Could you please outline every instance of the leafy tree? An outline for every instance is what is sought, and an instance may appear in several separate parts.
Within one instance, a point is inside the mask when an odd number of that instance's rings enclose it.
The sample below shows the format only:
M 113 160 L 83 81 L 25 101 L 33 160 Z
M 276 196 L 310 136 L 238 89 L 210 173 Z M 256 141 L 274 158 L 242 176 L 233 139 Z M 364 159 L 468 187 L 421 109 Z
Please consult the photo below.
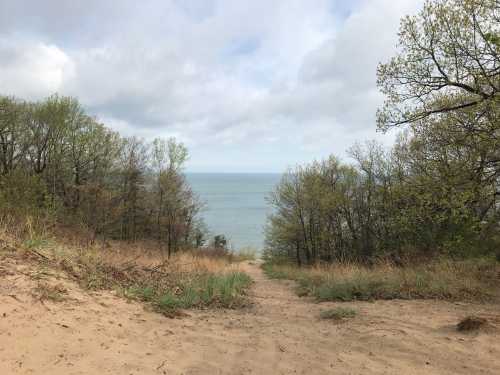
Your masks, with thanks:
M 388 63 L 380 64 L 378 70 L 378 85 L 387 98 L 384 106 L 378 113 L 378 126 L 384 129 L 391 126 L 414 122 L 446 113 L 464 109 L 473 109 L 477 112 L 497 106 L 500 94 L 500 4 L 499 0 L 432 0 L 426 2 L 422 11 L 416 16 L 408 16 L 402 19 L 399 35 L 399 54 L 391 59 Z
M 28 102 L 12 98 L 0 97 L 0 209 L 0 215 L 21 216 L 34 215 L 62 222 L 67 225 L 81 226 L 90 232 L 92 237 L 100 236 L 132 241 L 143 238 L 157 238 L 161 246 L 166 244 L 168 253 L 193 246 L 199 246 L 203 243 L 205 232 L 199 213 L 202 205 L 187 183 L 183 173 L 183 166 L 189 155 L 184 145 L 173 138 L 166 140 L 158 139 L 150 143 L 138 138 L 123 138 L 87 114 L 76 99 L 54 95 L 39 102 Z

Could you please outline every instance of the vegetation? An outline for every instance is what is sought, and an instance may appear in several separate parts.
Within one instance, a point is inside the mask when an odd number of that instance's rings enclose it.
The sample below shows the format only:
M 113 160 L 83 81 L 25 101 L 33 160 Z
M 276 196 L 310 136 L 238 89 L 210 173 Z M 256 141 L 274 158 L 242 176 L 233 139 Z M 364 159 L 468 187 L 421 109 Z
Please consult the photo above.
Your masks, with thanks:
M 321 311 L 320 313 L 320 317 L 321 319 L 338 321 L 353 318 L 357 315 L 357 311 L 351 308 L 343 307 L 337 307 L 337 308 L 326 310 Z
M 225 238 L 221 235 L 216 235 L 212 241 L 208 245 L 201 248 L 195 249 L 188 251 L 194 255 L 199 255 L 205 257 L 222 258 L 230 262 L 236 262 L 251 261 L 257 259 L 257 250 L 253 248 L 249 247 L 240 248 L 236 251 L 228 247 L 226 240 L 222 243 L 217 240 L 221 238 Z
M 488 322 L 486 318 L 475 316 L 468 316 L 460 321 L 457 325 L 457 330 L 462 332 L 466 332 L 475 331 L 488 326 Z
M 264 264 L 264 270 L 272 278 L 296 280 L 298 284 L 297 289 L 298 294 L 304 296 L 311 296 L 320 301 L 354 301 L 358 300 L 367 301 L 377 299 L 419 299 L 423 298 L 457 300 L 487 300 L 495 296 L 495 291 L 498 283 L 497 276 L 497 267 L 490 259 L 459 261 L 444 259 L 420 265 L 414 265 L 410 267 L 399 267 L 389 263 L 381 263 L 370 267 L 354 263 L 348 264 L 336 264 L 304 268 L 299 268 L 293 265 Z
M 55 285 L 51 285 L 44 282 L 39 282 L 37 286 L 34 291 L 34 297 L 43 302 L 43 301 L 48 300 L 54 302 L 61 302 L 66 299 L 67 291 L 63 286 L 59 284 Z
M 134 137 L 123 138 L 86 114 L 76 99 L 54 95 L 40 102 L 29 102 L 7 97 L 0 97 L 0 214 L 3 219 L 31 218 L 33 225 L 63 223 L 87 232 L 89 241 L 93 242 L 96 238 L 132 241 L 143 239 L 156 239 L 169 255 L 181 249 L 199 247 L 204 243 L 204 230 L 198 214 L 201 204 L 186 182 L 181 170 L 188 157 L 187 148 L 173 138 L 167 140 L 157 139 L 150 143 Z
M 257 259 L 257 253 L 258 253 L 256 249 L 251 247 L 243 247 L 245 248 L 238 249 L 238 250 L 234 255 L 235 259 L 238 261 L 253 261 Z
M 126 243 L 122 241 L 112 241 L 106 244 L 98 243 L 91 245 L 58 235 L 54 237 L 47 233 L 22 242 L 10 234 L 8 230 L 0 227 L 0 258 L 22 259 L 36 263 L 36 267 L 27 275 L 37 283 L 32 295 L 41 301 L 61 302 L 67 299 L 67 290 L 59 283 L 53 283 L 62 271 L 86 290 L 115 290 L 118 294 L 127 298 L 147 303 L 156 311 L 175 316 L 177 309 L 200 308 L 236 308 L 246 304 L 245 291 L 251 284 L 251 278 L 240 271 L 230 257 L 214 256 L 201 250 L 177 253 L 170 256 L 159 251 L 155 242 L 138 241 L 134 243 Z
M 16 257 L 18 247 L 35 257 L 46 270 L 61 269 L 87 290 L 114 289 L 126 297 L 150 303 L 156 310 L 169 314 L 179 308 L 208 307 L 236 307 L 245 302 L 244 293 L 250 282 L 249 277 L 230 266 L 235 256 L 227 249 L 225 236 L 217 236 L 214 248 L 204 248 L 206 231 L 199 217 L 201 204 L 186 182 L 182 169 L 188 157 L 187 148 L 172 138 L 167 140 L 157 139 L 149 143 L 137 138 L 123 138 L 86 114 L 75 99 L 53 96 L 41 102 L 32 103 L 10 98 L 0 98 L 0 220 L 3 230 L 0 241 L 9 236 L 16 239 L 12 247 Z M 43 281 L 51 271 L 43 271 L 31 276 L 39 281 L 33 295 L 40 300 L 64 301 L 66 291 Z
M 299 266 L 319 263 L 350 262 L 373 264 L 380 259 L 388 259 L 399 267 L 417 260 L 429 262 L 443 256 L 459 259 L 484 256 L 498 251 L 500 243 L 500 188 L 500 5 L 496 0 L 431 0 L 418 15 L 404 18 L 401 23 L 399 53 L 389 62 L 378 67 L 378 84 L 388 100 L 378 114 L 378 125 L 382 129 L 408 124 L 390 151 L 373 142 L 362 146 L 357 144 L 349 150 L 354 164 L 341 163 L 336 157 L 289 170 L 269 199 L 274 208 L 266 232 L 266 256 L 269 261 L 293 261 Z M 377 294 L 393 293 L 384 286 Z
M 378 125 L 383 128 L 405 124 L 413 124 L 422 125 L 422 121 L 439 121 L 451 115 L 454 121 L 453 127 L 458 130 L 467 124 L 459 121 L 460 115 L 475 115 L 466 135 L 484 135 L 488 130 L 498 139 L 498 134 L 491 128 L 498 119 L 498 104 L 500 89 L 499 73 L 500 29 L 500 5 L 498 0 L 427 0 L 421 12 L 415 16 L 408 16 L 402 19 L 399 34 L 400 53 L 385 64 L 380 65 L 378 71 L 378 84 L 386 98 L 385 106 L 378 112 Z M 491 160 L 498 167 L 498 161 Z
M 219 275 L 209 274 L 204 274 L 177 288 L 174 292 L 170 291 L 162 291 L 159 298 L 155 303 L 160 310 L 169 310 L 177 308 L 189 308 L 199 306 L 206 306 L 215 305 L 230 308 L 242 304 L 241 296 L 251 283 L 249 276 L 241 272 L 231 272 L 231 273 Z

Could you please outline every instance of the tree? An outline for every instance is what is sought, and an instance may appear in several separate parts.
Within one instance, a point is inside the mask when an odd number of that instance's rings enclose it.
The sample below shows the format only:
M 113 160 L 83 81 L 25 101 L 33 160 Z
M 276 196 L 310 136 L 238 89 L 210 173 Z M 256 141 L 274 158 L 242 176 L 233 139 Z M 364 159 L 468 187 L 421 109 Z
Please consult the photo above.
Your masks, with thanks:
M 166 140 L 155 139 L 152 144 L 152 167 L 155 174 L 154 193 L 154 208 L 158 240 L 162 243 L 165 240 L 169 257 L 174 252 L 183 247 L 199 247 L 203 242 L 203 226 L 197 218 L 202 206 L 200 201 L 188 185 L 182 171 L 183 167 L 189 156 L 187 149 L 184 145 L 172 138 Z
M 0 175 L 6 175 L 18 167 L 18 165 L 24 162 L 23 157 L 26 153 L 27 149 L 27 142 L 25 142 L 26 130 L 24 127 L 26 123 L 26 104 L 18 101 L 12 98 L 4 97 L 0 97 Z
M 123 138 L 87 114 L 76 98 L 53 96 L 38 102 L 29 102 L 0 96 L 0 214 L 34 215 L 82 227 L 93 237 L 100 236 L 133 241 L 146 238 L 157 238 L 161 244 L 166 239 L 169 254 L 174 251 L 202 244 L 206 232 L 199 214 L 202 205 L 187 183 L 183 173 L 183 167 L 188 157 L 187 147 L 173 138 L 165 140 L 158 139 L 151 143 L 137 138 Z
M 378 66 L 378 84 L 387 99 L 377 115 L 378 126 L 383 130 L 406 124 L 410 125 L 389 153 L 375 143 L 354 147 L 349 151 L 357 164 L 351 165 L 340 164 L 334 157 L 287 172 L 271 197 L 271 202 L 275 209 L 269 219 L 266 231 L 266 253 L 274 258 L 286 256 L 300 265 L 324 261 L 352 260 L 370 263 L 380 256 L 393 259 L 430 257 L 439 255 L 468 256 L 492 252 L 498 245 L 500 210 L 498 199 L 500 191 L 500 2 L 496 0 L 428 0 L 419 15 L 406 17 L 401 21 L 399 53 L 387 63 Z
M 388 151 L 375 143 L 355 146 L 350 150 L 356 164 L 347 166 L 333 157 L 288 171 L 269 198 L 274 209 L 266 227 L 266 257 L 273 259 L 288 259 L 300 265 L 321 262 L 351 261 L 370 263 L 379 258 L 389 258 L 399 263 L 404 259 L 419 259 L 445 255 L 463 257 L 492 253 L 498 245 L 498 221 L 500 214 L 496 190 L 499 183 L 484 178 L 479 156 L 470 153 L 457 142 L 446 144 L 437 142 L 445 128 L 443 123 L 429 128 L 427 133 L 410 136 L 401 136 L 392 150 Z
M 422 11 L 416 16 L 408 16 L 402 19 L 399 35 L 399 54 L 385 64 L 380 64 L 378 68 L 378 85 L 387 98 L 384 106 L 378 113 L 378 126 L 383 129 L 393 126 L 417 121 L 449 112 L 465 109 L 485 110 L 498 105 L 500 93 L 500 2 L 496 0 L 431 0 L 426 2 Z

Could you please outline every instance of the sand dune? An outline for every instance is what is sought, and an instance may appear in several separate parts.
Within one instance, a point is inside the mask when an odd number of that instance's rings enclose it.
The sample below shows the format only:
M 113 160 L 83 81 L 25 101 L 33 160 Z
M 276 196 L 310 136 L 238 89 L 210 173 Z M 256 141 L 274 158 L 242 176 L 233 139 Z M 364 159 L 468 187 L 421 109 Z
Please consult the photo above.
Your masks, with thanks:
M 321 310 L 338 305 L 333 303 L 317 304 L 295 296 L 289 283 L 266 279 L 258 265 L 247 263 L 242 266 L 256 281 L 249 295 L 254 305 L 240 311 L 189 311 L 189 316 L 179 319 L 170 319 L 148 311 L 139 303 L 130 303 L 110 292 L 88 294 L 67 280 L 52 280 L 68 290 L 67 299 L 61 302 L 39 302 L 31 294 L 37 283 L 29 266 L 3 260 L 0 264 L 0 374 L 232 374 L 500 374 L 500 334 L 496 328 L 473 334 L 458 333 L 453 326 L 463 317 L 472 313 L 480 314 L 495 322 L 500 306 L 432 301 L 386 301 L 371 303 L 351 303 L 359 312 L 358 316 L 348 322 L 338 323 L 308 317 L 318 315 Z

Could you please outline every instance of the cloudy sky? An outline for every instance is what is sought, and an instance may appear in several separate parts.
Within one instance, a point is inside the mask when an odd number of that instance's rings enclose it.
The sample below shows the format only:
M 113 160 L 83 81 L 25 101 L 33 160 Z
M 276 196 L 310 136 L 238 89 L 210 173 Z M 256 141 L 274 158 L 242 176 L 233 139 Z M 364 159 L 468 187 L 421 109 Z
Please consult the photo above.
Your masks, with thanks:
M 348 147 L 356 141 L 378 139 L 389 144 L 394 136 L 376 133 L 375 112 L 383 99 L 375 87 L 377 62 L 387 60 L 395 51 L 399 20 L 404 14 L 414 13 L 421 5 L 421 0 L 125 0 L 92 0 L 78 1 L 56 0 L 0 0 L 0 94 L 38 100 L 54 92 L 78 97 L 87 110 L 108 125 L 126 135 L 135 135 L 147 138 L 175 136 L 188 146 L 191 154 L 188 170 L 204 172 L 278 172 L 291 165 L 320 158 L 332 153 L 343 157 Z

